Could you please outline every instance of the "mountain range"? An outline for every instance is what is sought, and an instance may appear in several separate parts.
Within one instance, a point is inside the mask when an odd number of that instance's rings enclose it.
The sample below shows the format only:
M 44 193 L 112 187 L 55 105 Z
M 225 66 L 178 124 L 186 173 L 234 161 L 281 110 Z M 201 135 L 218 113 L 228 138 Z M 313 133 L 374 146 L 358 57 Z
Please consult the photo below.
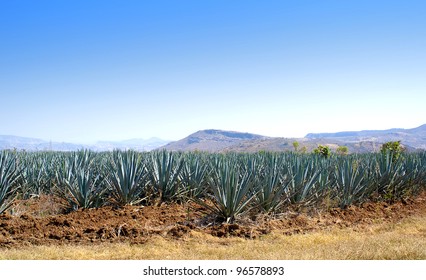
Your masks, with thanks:
M 351 131 L 332 133 L 310 133 L 305 136 L 305 138 L 310 139 L 331 139 L 338 140 L 342 142 L 354 143 L 359 142 L 367 142 L 369 141 L 382 143 L 390 141 L 401 141 L 405 145 L 417 149 L 426 149 L 426 124 L 425 124 L 418 127 L 410 129 L 395 128 L 387 130 L 373 130 Z
M 374 130 L 348 131 L 332 133 L 310 133 L 302 138 L 293 138 L 271 137 L 256 134 L 212 129 L 198 131 L 180 140 L 171 142 L 157 138 L 143 139 L 135 139 L 120 141 L 100 141 L 92 145 L 88 145 L 60 142 L 52 142 L 39 139 L 14 136 L 0 135 L 0 150 L 9 149 L 36 151 L 45 150 L 72 151 L 80 149 L 90 149 L 96 151 L 111 151 L 115 149 L 126 150 L 148 151 L 158 149 L 164 149 L 174 151 L 178 151 L 237 152 L 280 151 L 295 151 L 294 142 L 298 143 L 297 149 L 309 152 L 319 145 L 325 145 L 335 150 L 340 146 L 347 146 L 350 153 L 362 153 L 379 151 L 382 144 L 389 141 L 401 141 L 402 145 L 409 151 L 426 150 L 426 124 L 416 128 L 408 129 L 397 128 L 385 130 Z
M 218 130 L 202 130 L 188 136 L 178 141 L 172 142 L 162 147 L 164 149 L 176 151 L 193 151 L 195 150 L 213 152 L 227 152 L 231 151 L 242 152 L 271 151 L 294 151 L 294 142 L 298 142 L 298 149 L 310 152 L 319 145 L 324 145 L 329 146 L 332 150 L 336 150 L 340 146 L 347 146 L 350 153 L 362 153 L 379 151 L 383 143 L 390 141 L 401 141 L 402 145 L 409 151 L 422 150 L 426 150 L 426 124 L 419 127 L 411 129 L 368 130 L 331 133 L 310 133 L 302 138 L 292 138 L 270 137 L 255 134 Z
M 49 150 L 58 151 L 73 151 L 81 149 L 89 149 L 95 151 L 111 151 L 116 149 L 123 150 L 128 150 L 130 149 L 140 151 L 148 151 L 153 150 L 165 145 L 171 141 L 163 140 L 158 138 L 142 139 L 135 139 L 120 141 L 100 141 L 90 145 L 61 142 L 55 142 L 34 138 L 23 137 L 4 135 L 0 135 L 0 150 L 11 149 L 34 151 L 45 151 Z

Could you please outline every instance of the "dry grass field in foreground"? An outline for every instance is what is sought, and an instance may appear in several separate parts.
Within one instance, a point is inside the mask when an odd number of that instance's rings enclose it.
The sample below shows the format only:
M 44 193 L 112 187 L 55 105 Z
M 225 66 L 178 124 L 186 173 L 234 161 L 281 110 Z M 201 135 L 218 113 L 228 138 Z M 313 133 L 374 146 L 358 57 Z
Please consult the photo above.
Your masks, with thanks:
M 17 248 L 0 248 L 0 259 L 14 260 L 19 259 L 63 259 L 109 259 L 212 259 L 310 259 L 329 259 L 333 260 L 342 259 L 356 260 L 361 259 L 426 259 L 426 216 L 421 215 L 406 218 L 396 223 L 375 224 L 363 229 L 344 228 L 344 229 L 335 228 L 303 234 L 285 235 L 275 231 L 254 240 L 245 239 L 237 237 L 220 238 L 199 232 L 192 232 L 185 238 L 176 240 L 168 239 L 158 236 L 154 237 L 148 242 L 143 244 L 115 243 L 107 243 L 92 245 L 52 245 L 32 246 Z

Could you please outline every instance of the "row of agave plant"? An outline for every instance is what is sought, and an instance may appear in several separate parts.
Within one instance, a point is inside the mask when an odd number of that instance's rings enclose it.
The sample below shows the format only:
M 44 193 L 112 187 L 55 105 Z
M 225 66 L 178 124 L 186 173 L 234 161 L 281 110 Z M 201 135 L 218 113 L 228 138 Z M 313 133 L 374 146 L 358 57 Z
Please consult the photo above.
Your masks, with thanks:
M 56 194 L 66 201 L 70 209 L 99 207 L 103 205 L 114 205 L 119 206 L 140 204 L 155 205 L 172 201 L 180 203 L 192 200 L 202 205 L 218 218 L 227 222 L 233 222 L 236 217 L 245 213 L 281 213 L 288 207 L 313 207 L 338 206 L 342 208 L 369 200 L 380 200 L 393 201 L 417 194 L 426 187 L 426 153 L 408 153 L 396 158 L 390 153 L 337 155 L 327 158 L 312 154 L 308 155 L 292 153 L 270 153 L 266 152 L 214 154 L 196 152 L 186 153 L 163 151 L 148 152 L 120 151 L 97 153 L 87 150 L 75 152 L 28 152 L 0 151 L 0 214 L 9 208 L 17 196 L 25 199 L 43 194 Z

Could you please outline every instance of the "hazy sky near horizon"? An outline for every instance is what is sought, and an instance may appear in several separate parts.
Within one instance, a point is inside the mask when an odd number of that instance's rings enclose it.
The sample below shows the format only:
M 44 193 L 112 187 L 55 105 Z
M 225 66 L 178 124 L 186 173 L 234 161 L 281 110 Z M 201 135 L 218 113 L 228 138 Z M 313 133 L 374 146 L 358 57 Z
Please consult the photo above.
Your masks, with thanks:
M 232 0 L 174 1 L 155 0 L 139 1 L 18 0 L 0 2 L 0 135 L 13 135 L 41 138 L 47 140 L 87 143 L 99 140 L 118 140 L 157 137 L 170 140 L 178 140 L 198 130 L 214 128 L 284 137 L 301 137 L 310 132 L 329 132 L 366 129 L 411 128 L 426 123 L 426 1 L 315 0 L 271 1 Z

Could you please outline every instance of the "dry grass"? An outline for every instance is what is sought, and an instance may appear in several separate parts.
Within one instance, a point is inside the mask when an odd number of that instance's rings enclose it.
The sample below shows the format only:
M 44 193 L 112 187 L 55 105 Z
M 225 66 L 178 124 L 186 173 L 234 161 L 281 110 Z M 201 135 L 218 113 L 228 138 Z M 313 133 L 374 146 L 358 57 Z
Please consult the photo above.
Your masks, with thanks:
M 138 245 L 122 244 L 82 245 L 50 246 L 36 246 L 7 249 L 0 249 L 0 259 L 51 259 L 181 259 L 272 259 L 325 259 L 329 260 L 346 259 L 352 260 L 361 259 L 426 259 L 426 217 L 419 217 L 408 218 L 396 224 L 375 225 L 361 231 L 356 231 L 352 229 L 336 229 L 306 234 L 287 236 L 274 232 L 256 240 L 247 240 L 239 238 L 218 238 L 205 234 L 194 232 L 184 240 L 170 240 L 159 237 L 155 237 L 145 244 Z

